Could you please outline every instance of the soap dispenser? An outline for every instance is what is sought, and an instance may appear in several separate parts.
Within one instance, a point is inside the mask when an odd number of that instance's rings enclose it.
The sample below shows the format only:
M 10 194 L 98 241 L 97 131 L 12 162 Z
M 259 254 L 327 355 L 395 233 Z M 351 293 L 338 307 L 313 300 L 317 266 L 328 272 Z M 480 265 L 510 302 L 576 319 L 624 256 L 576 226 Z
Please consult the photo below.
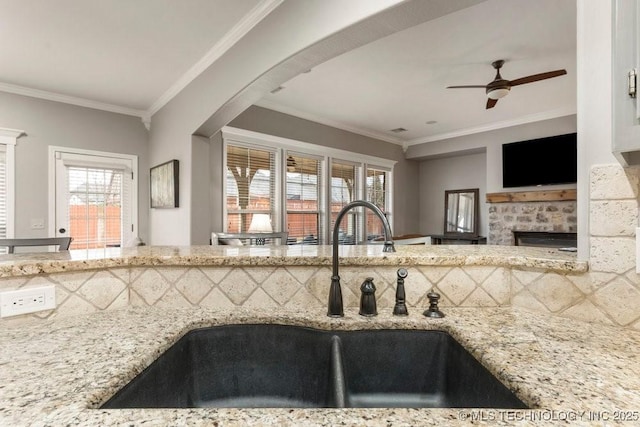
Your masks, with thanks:
M 361 294 L 360 307 L 359 314 L 363 316 L 371 317 L 377 315 L 377 309 L 375 295 L 376 288 L 373 282 L 373 278 L 366 278 L 360 288 L 361 290 Z

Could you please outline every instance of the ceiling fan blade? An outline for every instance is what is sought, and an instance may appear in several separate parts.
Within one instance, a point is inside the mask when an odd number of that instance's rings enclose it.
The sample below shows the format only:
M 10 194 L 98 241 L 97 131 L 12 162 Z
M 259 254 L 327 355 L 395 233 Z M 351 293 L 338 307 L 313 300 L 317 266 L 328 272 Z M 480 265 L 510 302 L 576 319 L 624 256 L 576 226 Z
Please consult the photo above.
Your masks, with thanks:
M 513 87 L 514 86 L 530 83 L 559 76 L 567 74 L 566 70 L 562 69 L 538 74 L 528 76 L 510 81 L 510 85 Z
M 486 109 L 489 109 L 494 107 L 498 101 L 499 100 L 495 99 L 488 98 L 487 100 Z
M 461 86 L 449 86 L 446 88 L 486 88 L 486 85 L 463 85 Z

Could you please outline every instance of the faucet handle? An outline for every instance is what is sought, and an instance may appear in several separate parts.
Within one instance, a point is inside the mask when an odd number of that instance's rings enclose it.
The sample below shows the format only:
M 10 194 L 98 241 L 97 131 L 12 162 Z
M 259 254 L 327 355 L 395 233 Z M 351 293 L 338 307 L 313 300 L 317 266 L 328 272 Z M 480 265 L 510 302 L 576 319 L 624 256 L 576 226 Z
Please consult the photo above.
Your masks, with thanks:
M 436 293 L 432 291 L 427 294 L 427 297 L 429 300 L 430 305 L 428 309 L 423 312 L 423 316 L 434 318 L 442 318 L 446 316 L 441 312 L 438 307 L 438 302 L 440 298 L 440 294 Z

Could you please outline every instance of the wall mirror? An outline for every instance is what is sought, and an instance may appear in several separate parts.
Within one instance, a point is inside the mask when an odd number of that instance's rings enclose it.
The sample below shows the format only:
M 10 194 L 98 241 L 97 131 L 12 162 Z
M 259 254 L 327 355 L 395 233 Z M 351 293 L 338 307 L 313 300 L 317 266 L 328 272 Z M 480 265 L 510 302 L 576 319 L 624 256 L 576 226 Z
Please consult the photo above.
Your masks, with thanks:
M 462 234 L 472 236 L 478 236 L 479 196 L 479 189 L 448 190 L 445 191 L 444 234 Z

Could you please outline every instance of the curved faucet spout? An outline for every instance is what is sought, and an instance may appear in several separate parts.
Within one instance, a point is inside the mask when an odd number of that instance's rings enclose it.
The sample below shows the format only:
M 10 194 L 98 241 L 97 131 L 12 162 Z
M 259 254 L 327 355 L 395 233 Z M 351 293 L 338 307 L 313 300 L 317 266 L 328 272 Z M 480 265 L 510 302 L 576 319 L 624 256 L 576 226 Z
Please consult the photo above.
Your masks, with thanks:
M 395 252 L 390 225 L 384 214 L 377 206 L 370 202 L 362 200 L 356 200 L 344 206 L 338 214 L 335 222 L 333 231 L 332 254 L 332 279 L 329 296 L 328 312 L 327 315 L 333 317 L 341 317 L 344 315 L 343 310 L 343 304 L 340 284 L 338 256 L 339 224 L 348 211 L 356 207 L 364 207 L 369 209 L 378 216 L 383 225 L 385 237 L 383 252 Z

